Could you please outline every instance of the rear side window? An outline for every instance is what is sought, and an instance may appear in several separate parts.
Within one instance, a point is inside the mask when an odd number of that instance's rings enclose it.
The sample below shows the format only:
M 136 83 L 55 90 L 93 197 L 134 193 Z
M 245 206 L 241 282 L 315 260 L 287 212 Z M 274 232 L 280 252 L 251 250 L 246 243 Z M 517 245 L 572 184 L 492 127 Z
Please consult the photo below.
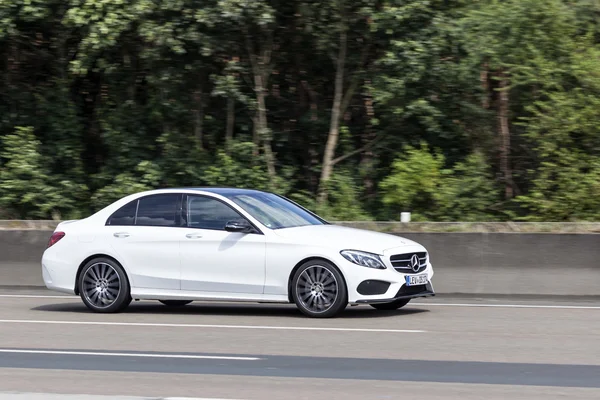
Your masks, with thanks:
M 181 195 L 177 194 L 162 194 L 158 195 L 153 195 L 141 198 L 139 201 L 136 220 L 136 225 L 141 226 L 154 226 L 173 227 L 179 225 L 179 219 L 178 217 Z
M 134 200 L 119 209 L 111 215 L 107 222 L 107 225 L 130 226 L 135 224 L 135 220 L 138 202 L 138 200 Z

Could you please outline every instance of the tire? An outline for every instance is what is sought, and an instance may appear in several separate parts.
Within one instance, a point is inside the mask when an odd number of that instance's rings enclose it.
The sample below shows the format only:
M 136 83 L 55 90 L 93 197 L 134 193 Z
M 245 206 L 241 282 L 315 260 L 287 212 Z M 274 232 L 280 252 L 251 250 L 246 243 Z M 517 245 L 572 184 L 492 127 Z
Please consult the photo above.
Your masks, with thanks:
M 301 265 L 294 275 L 291 284 L 292 298 L 298 309 L 306 316 L 314 318 L 329 318 L 334 317 L 341 313 L 346 307 L 348 302 L 347 297 L 347 289 L 345 281 L 342 275 L 334 265 L 324 260 L 310 260 Z
M 186 305 L 192 303 L 192 300 L 159 300 L 159 302 L 169 307 L 181 307 Z
M 125 272 L 121 266 L 112 259 L 102 257 L 90 260 L 82 269 L 78 279 L 78 286 L 81 299 L 88 309 L 94 312 L 101 313 L 115 313 L 123 311 L 131 303 L 132 299 L 130 295 L 130 285 Z
M 392 310 L 396 310 L 403 307 L 410 302 L 410 298 L 406 299 L 399 299 L 392 302 L 386 303 L 380 303 L 370 304 L 372 307 L 378 310 L 382 310 L 387 311 Z

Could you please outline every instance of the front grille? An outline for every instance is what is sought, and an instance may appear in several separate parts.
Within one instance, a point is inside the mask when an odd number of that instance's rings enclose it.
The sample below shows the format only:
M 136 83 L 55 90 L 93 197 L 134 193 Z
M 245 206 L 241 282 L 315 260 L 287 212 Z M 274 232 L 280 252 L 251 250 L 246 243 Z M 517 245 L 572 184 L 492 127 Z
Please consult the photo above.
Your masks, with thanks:
M 411 253 L 398 254 L 390 256 L 390 261 L 395 270 L 402 273 L 417 273 L 422 271 L 426 269 L 427 263 L 427 252 L 413 252 Z M 418 258 L 418 268 L 413 270 L 413 263 L 412 261 L 415 254 Z

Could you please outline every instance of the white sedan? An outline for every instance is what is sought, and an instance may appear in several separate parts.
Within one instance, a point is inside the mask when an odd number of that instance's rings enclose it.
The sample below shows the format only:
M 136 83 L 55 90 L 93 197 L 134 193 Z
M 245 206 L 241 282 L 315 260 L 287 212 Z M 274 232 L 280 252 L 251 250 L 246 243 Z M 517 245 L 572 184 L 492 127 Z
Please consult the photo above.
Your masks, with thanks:
M 168 306 L 183 306 L 195 300 L 295 303 L 299 310 L 309 317 L 331 317 L 339 314 L 347 305 L 368 304 L 379 310 L 392 310 L 405 306 L 412 298 L 434 296 L 431 280 L 433 271 L 426 249 L 418 243 L 393 235 L 333 225 L 292 201 L 272 193 L 254 190 L 229 188 L 155 189 L 127 196 L 84 219 L 61 222 L 53 233 L 42 258 L 42 273 L 46 287 L 52 290 L 78 295 L 89 309 L 96 312 L 120 312 L 134 299 L 157 300 Z

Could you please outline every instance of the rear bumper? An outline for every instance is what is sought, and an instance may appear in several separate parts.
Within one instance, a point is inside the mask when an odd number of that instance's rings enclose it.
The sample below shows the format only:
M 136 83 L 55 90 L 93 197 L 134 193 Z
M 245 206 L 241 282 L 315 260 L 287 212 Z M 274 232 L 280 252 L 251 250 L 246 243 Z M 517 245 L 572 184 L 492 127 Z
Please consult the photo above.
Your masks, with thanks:
M 75 294 L 74 287 L 76 270 L 67 262 L 66 262 L 60 257 L 58 252 L 51 248 L 44 252 L 41 262 L 42 277 L 45 285 L 49 290 L 71 294 Z
M 431 282 L 426 283 L 428 284 L 413 286 L 409 286 L 403 285 L 398 291 L 394 297 L 382 299 L 381 298 L 373 299 L 360 299 L 355 302 L 357 304 L 366 304 L 387 303 L 392 302 L 396 300 L 402 299 L 406 299 L 424 297 L 432 297 L 436 295 Z

